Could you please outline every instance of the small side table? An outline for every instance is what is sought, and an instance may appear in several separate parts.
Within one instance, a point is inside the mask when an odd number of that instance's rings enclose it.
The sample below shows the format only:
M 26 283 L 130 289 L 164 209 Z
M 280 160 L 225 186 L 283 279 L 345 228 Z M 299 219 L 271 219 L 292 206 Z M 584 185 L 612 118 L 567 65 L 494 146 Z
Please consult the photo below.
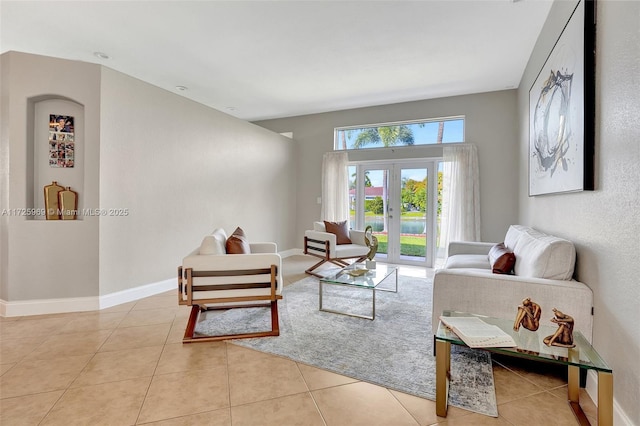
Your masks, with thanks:
M 591 425 L 579 404 L 580 369 L 595 370 L 598 375 L 598 426 L 613 426 L 613 372 L 602 359 L 596 351 L 580 332 L 573 331 L 575 348 L 565 348 L 553 346 L 547 346 L 543 341 L 544 337 L 553 334 L 557 328 L 553 326 L 542 325 L 535 332 L 522 328 L 518 331 L 513 331 L 513 320 L 500 319 L 466 313 L 450 311 L 444 311 L 442 316 L 477 316 L 487 323 L 495 325 L 514 338 L 518 346 L 514 348 L 486 348 L 482 350 L 509 356 L 547 362 L 558 365 L 566 365 L 568 369 L 568 402 L 580 425 Z M 441 417 L 446 417 L 450 369 L 450 362 L 451 344 L 463 346 L 467 346 L 456 334 L 440 322 L 435 338 L 436 352 L 436 414 Z

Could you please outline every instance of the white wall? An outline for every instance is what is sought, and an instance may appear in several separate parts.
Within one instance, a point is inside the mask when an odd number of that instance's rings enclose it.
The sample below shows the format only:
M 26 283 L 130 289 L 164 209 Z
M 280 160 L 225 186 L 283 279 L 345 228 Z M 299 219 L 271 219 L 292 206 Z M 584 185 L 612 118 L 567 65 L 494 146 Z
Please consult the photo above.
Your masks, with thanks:
M 518 175 L 517 113 L 516 90 L 495 92 L 396 104 L 279 119 L 260 121 L 255 123 L 277 132 L 293 132 L 293 138 L 301 146 L 298 161 L 298 182 L 296 239 L 298 247 L 302 246 L 304 231 L 309 228 L 314 220 L 319 220 L 321 210 L 315 199 L 321 196 L 321 176 L 322 154 L 333 150 L 334 127 L 371 124 L 384 122 L 466 115 L 466 141 L 478 145 L 480 171 L 482 236 L 487 241 L 502 241 L 509 225 L 517 219 L 517 181 L 511 177 Z M 415 157 L 425 150 L 417 147 L 400 147 L 390 156 L 394 158 Z
M 280 251 L 295 248 L 294 232 L 296 185 L 296 144 L 292 140 L 115 71 L 104 68 L 102 76 L 101 119 L 100 203 L 102 208 L 127 208 L 130 214 L 126 217 L 106 216 L 100 221 L 100 293 L 104 294 L 173 277 L 183 257 L 199 245 L 203 237 L 217 227 L 222 227 L 230 234 L 238 226 L 242 227 L 251 241 L 276 241 Z
M 518 95 L 520 135 L 519 146 L 520 179 L 519 186 L 520 222 L 573 240 L 577 248 L 577 262 L 576 277 L 593 289 L 595 307 L 593 345 L 614 370 L 614 395 L 617 413 L 632 424 L 640 425 L 640 369 L 637 364 L 640 359 L 640 288 L 638 284 L 640 244 L 640 129 L 637 124 L 640 108 L 640 2 L 599 0 L 597 4 L 596 105 L 596 135 L 595 158 L 596 190 L 577 193 L 528 197 L 528 92 L 531 85 L 575 5 L 576 1 L 557 1 L 552 8 L 521 82 Z
M 91 310 L 100 296 L 118 294 L 150 284 L 175 278 L 181 259 L 201 243 L 202 238 L 216 227 L 223 227 L 230 233 L 238 226 L 242 226 L 251 241 L 274 241 L 282 252 L 295 247 L 294 232 L 297 146 L 292 140 L 104 67 L 97 65 L 13 52 L 0 55 L 1 86 L 0 179 L 2 210 L 34 206 L 34 197 L 40 196 L 34 186 L 34 171 L 29 169 L 30 143 L 34 132 L 28 130 L 29 100 L 55 97 L 73 100 L 84 107 L 84 189 L 78 194 L 87 209 L 128 209 L 128 216 L 85 216 L 76 221 L 45 221 L 16 216 L 0 216 L 0 309 L 19 305 L 20 312 L 30 309 L 45 309 L 41 313 L 69 308 L 71 298 Z

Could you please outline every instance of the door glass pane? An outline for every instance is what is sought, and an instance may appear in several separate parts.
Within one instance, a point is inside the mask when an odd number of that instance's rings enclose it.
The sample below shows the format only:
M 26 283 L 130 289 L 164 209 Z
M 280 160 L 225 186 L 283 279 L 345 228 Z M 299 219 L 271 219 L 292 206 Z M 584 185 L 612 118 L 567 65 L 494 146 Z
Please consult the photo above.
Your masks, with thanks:
M 388 232 L 389 226 L 388 213 L 388 170 L 384 169 L 368 169 L 364 171 L 364 210 L 365 226 L 372 226 L 373 235 L 377 236 L 378 242 L 377 257 L 386 258 L 388 251 Z
M 407 260 L 424 260 L 426 255 L 427 231 L 427 211 L 428 207 L 427 180 L 427 168 L 403 168 L 400 175 L 401 195 L 400 236 L 400 258 Z

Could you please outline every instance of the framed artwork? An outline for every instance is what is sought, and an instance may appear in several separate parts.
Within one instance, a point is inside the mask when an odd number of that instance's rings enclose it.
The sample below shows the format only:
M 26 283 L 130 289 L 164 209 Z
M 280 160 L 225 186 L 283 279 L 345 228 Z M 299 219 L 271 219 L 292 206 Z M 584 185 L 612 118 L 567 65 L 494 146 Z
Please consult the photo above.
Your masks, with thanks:
M 580 0 L 548 56 L 529 93 L 529 196 L 590 190 L 594 189 L 595 86 L 595 0 Z
M 75 164 L 75 141 L 74 120 L 74 116 L 58 115 L 51 114 L 49 124 L 49 163 L 50 167 L 59 168 L 73 168 Z

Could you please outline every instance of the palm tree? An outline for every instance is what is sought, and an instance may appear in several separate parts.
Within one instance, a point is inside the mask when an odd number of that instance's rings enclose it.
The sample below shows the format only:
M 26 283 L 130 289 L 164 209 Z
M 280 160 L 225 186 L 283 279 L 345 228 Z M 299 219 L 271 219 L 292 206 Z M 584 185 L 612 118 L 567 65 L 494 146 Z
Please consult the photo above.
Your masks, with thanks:
M 358 134 L 354 143 L 354 148 L 359 149 L 367 145 L 381 143 L 385 148 L 398 145 L 400 143 L 404 145 L 414 145 L 414 138 L 412 130 L 407 125 L 396 125 L 394 126 L 386 126 L 369 128 Z M 388 182 L 387 170 L 383 170 L 383 232 L 386 232 L 388 228 L 387 201 L 387 180 Z

